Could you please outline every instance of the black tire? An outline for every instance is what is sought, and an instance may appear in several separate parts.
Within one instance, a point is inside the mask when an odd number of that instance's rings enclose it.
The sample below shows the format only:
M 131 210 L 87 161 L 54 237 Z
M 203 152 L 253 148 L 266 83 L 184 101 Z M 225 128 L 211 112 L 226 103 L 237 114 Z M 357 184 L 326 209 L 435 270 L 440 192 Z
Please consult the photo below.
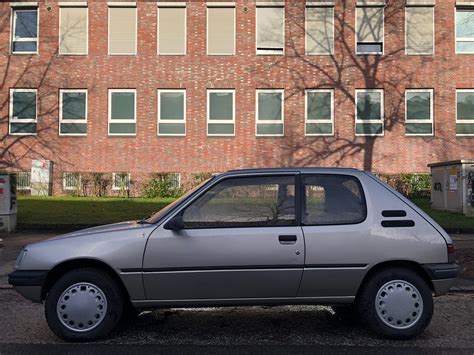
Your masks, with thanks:
M 93 268 L 81 268 L 69 272 L 62 276 L 52 287 L 46 297 L 45 306 L 45 314 L 47 322 L 51 330 L 59 337 L 67 341 L 74 342 L 81 342 L 92 341 L 106 336 L 112 331 L 121 318 L 123 312 L 124 304 L 123 296 L 119 287 L 113 279 L 105 272 L 99 269 Z M 67 328 L 60 320 L 57 313 L 57 305 L 62 293 L 71 286 L 81 282 L 88 283 L 97 286 L 105 296 L 107 303 L 107 310 L 104 317 L 100 323 L 89 331 L 75 331 Z
M 357 305 L 360 318 L 373 332 L 382 337 L 392 339 L 408 339 L 413 338 L 421 334 L 430 323 L 433 313 L 433 299 L 432 292 L 428 284 L 419 274 L 412 270 L 403 268 L 391 268 L 379 271 L 366 282 L 357 298 Z M 418 320 L 404 329 L 394 328 L 397 325 L 390 326 L 385 323 L 378 314 L 376 307 L 376 298 L 380 289 L 389 282 L 395 280 L 399 280 L 407 282 L 416 288 L 423 302 L 422 304 L 423 308 L 417 316 Z

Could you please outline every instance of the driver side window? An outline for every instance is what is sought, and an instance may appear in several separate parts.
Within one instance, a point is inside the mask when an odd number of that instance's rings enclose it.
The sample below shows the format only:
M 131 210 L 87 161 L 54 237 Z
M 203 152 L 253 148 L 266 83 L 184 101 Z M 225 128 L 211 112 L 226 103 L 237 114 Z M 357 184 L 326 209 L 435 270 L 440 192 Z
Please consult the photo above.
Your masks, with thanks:
M 239 227 L 286 226 L 296 224 L 295 183 L 295 176 L 260 176 L 258 177 L 232 178 L 224 180 L 209 190 L 184 211 L 183 218 L 185 228 L 206 228 Z

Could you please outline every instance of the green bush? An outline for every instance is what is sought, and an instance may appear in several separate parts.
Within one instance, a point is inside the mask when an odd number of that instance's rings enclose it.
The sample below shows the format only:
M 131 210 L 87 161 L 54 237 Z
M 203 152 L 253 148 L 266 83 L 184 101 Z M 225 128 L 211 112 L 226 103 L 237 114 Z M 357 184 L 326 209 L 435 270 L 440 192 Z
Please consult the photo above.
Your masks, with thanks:
M 213 174 L 208 172 L 198 172 L 200 173 L 196 173 L 192 174 L 191 188 L 197 186 L 206 180 L 207 180 L 213 176 Z
M 412 174 L 403 174 L 385 175 L 381 174 L 377 176 L 394 188 L 399 192 L 406 196 L 411 198 L 418 197 L 430 197 L 431 189 L 431 178 L 430 174 L 426 173 L 414 173 Z
M 173 198 L 178 197 L 184 193 L 181 188 L 176 186 L 172 179 L 170 175 L 166 174 L 161 174 L 157 173 L 152 175 L 150 179 L 142 184 L 142 196 L 148 198 Z

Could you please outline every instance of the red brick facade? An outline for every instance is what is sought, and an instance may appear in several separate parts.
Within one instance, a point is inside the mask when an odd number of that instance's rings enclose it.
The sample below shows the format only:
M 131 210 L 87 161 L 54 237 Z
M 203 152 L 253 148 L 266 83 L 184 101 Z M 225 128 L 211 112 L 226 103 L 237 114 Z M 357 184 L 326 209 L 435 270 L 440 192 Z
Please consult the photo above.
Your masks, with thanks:
M 305 56 L 304 1 L 285 1 L 285 56 L 256 56 L 255 51 L 255 1 L 236 0 L 236 54 L 232 56 L 207 56 L 206 51 L 206 3 L 202 1 L 187 1 L 187 54 L 183 56 L 161 56 L 157 54 L 157 5 L 155 1 L 137 2 L 137 56 L 108 56 L 107 19 L 108 7 L 106 1 L 89 1 L 89 54 L 85 56 L 58 56 L 59 9 L 56 1 L 39 1 L 39 55 L 10 55 L 10 3 L 0 3 L 0 72 L 1 76 L 0 107 L 3 166 L 16 170 L 30 170 L 32 159 L 49 159 L 55 162 L 55 171 L 102 172 L 126 171 L 132 173 L 132 179 L 153 172 L 178 172 L 184 175 L 199 172 L 217 172 L 236 168 L 282 166 L 333 166 L 356 167 L 384 173 L 425 172 L 429 162 L 474 157 L 474 137 L 456 137 L 455 102 L 456 89 L 474 88 L 474 55 L 455 54 L 455 0 L 437 0 L 435 8 L 435 56 L 407 56 L 404 50 L 404 0 L 388 1 L 385 10 L 385 56 L 356 56 L 354 40 L 355 0 L 335 0 L 335 56 Z M 335 88 L 335 137 L 304 137 L 304 88 Z M 365 88 L 384 88 L 385 120 L 385 133 L 383 137 L 355 137 L 354 118 L 354 91 Z M 38 135 L 25 137 L 8 136 L 8 97 L 10 88 L 38 88 Z M 132 88 L 137 90 L 137 134 L 133 137 L 112 137 L 107 134 L 108 90 L 112 88 Z M 66 137 L 58 135 L 58 103 L 59 89 L 88 88 L 88 120 L 86 137 Z M 170 89 L 185 88 L 187 99 L 186 137 L 157 137 L 157 89 Z M 255 89 L 285 89 L 284 118 L 285 137 L 255 137 Z M 235 89 L 235 137 L 208 137 L 206 133 L 206 91 L 213 88 Z M 405 132 L 405 89 L 422 88 L 434 90 L 434 135 L 429 137 L 406 137 Z

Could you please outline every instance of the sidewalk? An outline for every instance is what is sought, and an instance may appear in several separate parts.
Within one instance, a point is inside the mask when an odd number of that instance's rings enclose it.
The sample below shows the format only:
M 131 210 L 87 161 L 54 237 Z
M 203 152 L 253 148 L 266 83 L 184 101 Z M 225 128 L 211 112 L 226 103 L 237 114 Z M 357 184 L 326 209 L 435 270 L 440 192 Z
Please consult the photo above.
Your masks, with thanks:
M 0 250 L 0 289 L 12 287 L 8 283 L 7 277 L 9 273 L 13 271 L 15 260 L 21 249 L 25 245 L 53 237 L 61 233 L 58 232 L 39 232 L 25 231 L 7 235 L 0 235 Z M 474 292 L 474 234 L 452 234 L 451 237 L 454 242 L 459 263 L 461 267 L 461 274 L 456 280 L 455 284 L 450 291 L 459 292 Z

